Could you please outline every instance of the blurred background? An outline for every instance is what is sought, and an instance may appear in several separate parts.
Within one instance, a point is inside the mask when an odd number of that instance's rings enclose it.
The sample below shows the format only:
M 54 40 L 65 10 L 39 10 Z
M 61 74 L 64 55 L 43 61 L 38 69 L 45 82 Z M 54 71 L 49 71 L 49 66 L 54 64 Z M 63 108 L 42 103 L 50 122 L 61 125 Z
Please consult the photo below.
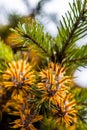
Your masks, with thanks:
M 59 18 L 60 20 L 63 14 L 64 16 L 65 11 L 67 11 L 69 7 L 68 2 L 72 2 L 74 0 L 68 0 L 66 1 L 62 0 L 58 2 L 58 0 L 15 0 L 14 2 L 11 0 L 0 0 L 0 25 L 16 24 L 16 22 L 20 17 L 25 16 L 25 17 L 30 16 L 34 17 L 40 21 L 40 23 L 45 25 L 45 27 L 46 31 L 47 31 L 53 36 L 55 36 L 57 34 L 57 30 L 56 26 L 57 27 L 59 23 Z
M 13 28 L 17 26 L 18 21 L 21 21 L 22 17 L 30 17 L 34 18 L 38 21 L 39 21 L 41 25 L 44 25 L 44 31 L 49 32 L 52 37 L 55 37 L 57 34 L 57 26 L 60 26 L 60 24 L 59 22 L 62 17 L 62 15 L 64 16 L 66 11 L 69 10 L 69 2 L 71 3 L 73 0 L 40 0 L 7 0 L 0 0 L 0 39 L 4 40 L 9 45 L 8 36 L 11 35 L 9 29 L 10 27 L 14 27 Z M 76 77 L 75 80 L 76 84 L 82 87 L 87 87 L 87 67 L 79 67 L 76 71 L 74 75 Z M 84 41 L 87 40 L 87 38 L 85 38 L 77 42 L 78 47 L 79 45 L 84 45 Z

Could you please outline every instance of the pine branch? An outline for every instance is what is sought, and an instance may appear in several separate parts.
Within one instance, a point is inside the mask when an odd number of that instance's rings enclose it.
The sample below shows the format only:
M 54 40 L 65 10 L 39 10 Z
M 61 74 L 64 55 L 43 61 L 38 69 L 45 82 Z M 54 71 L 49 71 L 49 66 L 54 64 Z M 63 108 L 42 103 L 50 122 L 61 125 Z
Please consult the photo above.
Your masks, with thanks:
M 87 58 L 87 54 L 85 57 L 78 58 L 70 60 L 67 61 L 69 62 L 73 62 L 74 63 L 79 62 L 83 62 L 85 60 L 86 62 Z M 64 62 L 66 62 L 65 60 Z
M 74 33 L 76 30 L 81 19 L 82 19 L 83 14 L 82 12 L 82 16 L 79 16 L 76 22 L 73 27 L 73 28 L 70 33 L 65 43 L 64 44 L 64 45 L 61 52 L 62 54 L 63 55 L 66 49 L 70 43 L 71 39 L 72 38 Z
M 48 52 L 36 41 L 31 37 L 29 35 L 25 34 L 21 36 L 25 37 L 23 38 L 29 39 L 29 41 L 31 41 L 37 46 L 45 53 L 48 55 L 46 56 L 49 56 Z
M 63 19 L 63 21 L 60 21 L 61 28 L 58 28 L 58 32 L 59 32 L 56 38 L 55 39 L 56 44 L 57 46 L 57 50 L 55 50 L 59 53 L 57 53 L 57 57 L 61 56 L 61 61 L 67 58 L 68 52 L 70 48 L 72 50 L 70 50 L 73 56 L 74 52 L 73 49 L 75 45 L 75 43 L 76 41 L 86 36 L 87 34 L 87 28 L 86 30 L 87 26 L 86 15 L 87 11 L 86 7 L 87 1 L 85 0 L 84 1 L 84 2 L 78 0 L 76 1 L 73 0 L 73 5 L 72 5 L 69 3 L 71 9 L 71 13 L 69 10 L 65 15 L 67 17 L 62 17 Z M 69 55 L 68 58 L 70 58 Z M 73 50 L 73 54 L 72 52 Z
M 17 44 L 13 44 L 17 46 L 22 46 L 22 47 L 31 45 L 30 46 L 31 48 L 34 47 L 37 49 L 39 49 L 39 52 L 44 54 L 46 56 L 50 58 L 52 45 L 52 40 L 49 34 L 47 33 L 45 34 L 43 30 L 43 27 L 40 26 L 40 24 L 36 23 L 37 22 L 29 19 L 24 23 L 23 24 L 19 23 L 17 28 L 16 29 L 12 29 L 10 30 L 14 32 L 18 35 L 18 39 L 17 37 L 14 41 L 14 43 L 16 43 Z
M 75 46 L 77 47 L 71 46 L 71 49 L 68 50 L 66 56 L 67 57 L 63 60 L 62 64 L 67 64 L 65 65 L 69 66 L 69 68 L 72 68 L 72 65 L 74 70 L 74 66 L 76 68 L 79 66 L 85 66 L 87 63 L 87 44 L 81 47 L 79 47 Z

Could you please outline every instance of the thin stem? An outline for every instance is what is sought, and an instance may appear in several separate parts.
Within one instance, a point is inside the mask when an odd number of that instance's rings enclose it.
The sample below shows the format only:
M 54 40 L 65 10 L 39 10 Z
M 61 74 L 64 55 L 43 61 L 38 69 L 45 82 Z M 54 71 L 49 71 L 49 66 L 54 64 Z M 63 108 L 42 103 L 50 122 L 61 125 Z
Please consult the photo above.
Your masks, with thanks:
M 26 34 L 21 35 L 25 38 L 29 39 L 30 40 L 36 45 L 46 54 L 47 54 L 48 57 L 50 57 L 50 56 L 46 50 L 36 41 L 28 35 Z

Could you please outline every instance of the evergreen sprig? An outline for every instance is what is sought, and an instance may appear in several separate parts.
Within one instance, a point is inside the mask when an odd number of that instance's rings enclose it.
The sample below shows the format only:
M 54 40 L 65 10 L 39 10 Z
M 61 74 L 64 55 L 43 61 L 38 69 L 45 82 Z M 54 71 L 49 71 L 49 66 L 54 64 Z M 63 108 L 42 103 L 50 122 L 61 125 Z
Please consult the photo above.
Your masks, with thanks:
M 16 46 L 20 46 L 25 47 L 29 45 L 30 45 L 31 49 L 32 47 L 40 50 L 39 51 L 39 52 L 48 57 L 53 61 L 56 61 L 62 63 L 78 61 L 78 64 L 82 63 L 80 61 L 84 59 L 87 60 L 86 58 L 86 51 L 84 57 L 83 55 L 82 57 L 82 53 L 84 52 L 80 53 L 79 53 L 83 47 L 79 49 L 80 48 L 76 48 L 76 42 L 87 35 L 87 23 L 86 19 L 87 15 L 87 10 L 86 6 L 87 4 L 87 0 L 82 1 L 77 0 L 73 0 L 73 4 L 71 5 L 69 2 L 70 8 L 71 10 L 66 13 L 65 12 L 65 17 L 62 16 L 62 20 L 60 20 L 60 27 L 58 27 L 58 34 L 56 38 L 54 39 L 53 40 L 47 32 L 45 35 L 43 28 L 34 20 L 29 19 L 24 23 L 23 24 L 19 23 L 17 28 L 15 29 L 10 29 L 14 32 L 19 36 L 14 40 L 16 44 Z M 77 60 L 77 58 L 78 54 L 79 56 Z M 76 49 L 76 53 L 74 53 L 75 51 Z M 84 48 L 85 52 L 86 50 Z
M 75 49 L 76 45 L 76 41 L 80 40 L 80 39 L 85 37 L 87 34 L 87 23 L 86 19 L 87 15 L 87 7 L 86 9 L 87 4 L 87 0 L 81 1 L 83 0 L 78 1 L 80 0 L 73 0 L 73 4 L 72 5 L 69 3 L 71 11 L 67 11 L 67 13 L 65 13 L 65 17 L 62 16 L 62 20 L 60 22 L 60 29 L 58 26 L 58 34 L 56 38 L 55 39 L 56 44 L 57 48 L 56 52 L 57 51 L 59 55 L 60 57 L 61 55 L 61 62 L 62 60 L 66 61 L 67 60 L 63 60 L 67 58 L 67 54 L 68 55 L 68 59 L 70 62 L 71 58 L 73 62 L 74 61 L 76 60 L 72 58 L 73 57 L 77 56 L 77 51 L 75 54 L 75 50 L 79 51 L 78 52 L 82 52 L 78 49 Z M 79 55 L 79 58 L 83 57 L 82 56 L 82 55 L 83 54 Z M 72 54 L 72 57 L 71 56 Z
M 78 47 L 71 47 L 71 49 L 67 50 L 67 52 L 65 60 L 62 62 L 66 63 L 66 66 L 68 66 L 68 69 L 73 70 L 73 69 L 77 69 L 77 67 L 82 66 L 86 66 L 87 64 L 87 45 L 84 45 L 80 47 L 76 46 Z
M 28 19 L 25 23 L 21 24 L 22 23 L 19 23 L 17 28 L 15 29 L 11 29 L 11 31 L 15 32 L 18 36 L 18 38 L 13 41 L 16 43 L 16 46 L 24 46 L 22 47 L 30 46 L 31 49 L 32 47 L 36 49 L 36 50 L 39 49 L 39 53 L 40 52 L 49 57 L 50 57 L 50 55 L 52 47 L 52 40 L 49 34 L 47 32 L 45 35 L 43 28 L 44 27 L 39 26 L 41 25 L 35 22 L 37 21 L 33 20 Z

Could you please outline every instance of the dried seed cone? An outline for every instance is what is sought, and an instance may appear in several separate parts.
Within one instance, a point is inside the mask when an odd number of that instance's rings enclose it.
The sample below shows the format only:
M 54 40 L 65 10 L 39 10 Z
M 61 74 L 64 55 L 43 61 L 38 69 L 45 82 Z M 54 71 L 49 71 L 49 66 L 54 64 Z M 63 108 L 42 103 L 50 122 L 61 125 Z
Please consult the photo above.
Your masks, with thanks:
M 4 72 L 2 76 L 3 80 L 3 85 L 7 92 L 9 91 L 11 93 L 11 97 L 14 98 L 18 96 L 18 95 L 25 96 L 26 96 L 29 91 L 29 89 L 31 86 L 32 85 L 35 83 L 35 73 L 33 69 L 32 71 L 32 67 L 29 63 L 28 64 L 26 60 L 20 60 L 18 61 L 13 61 L 10 63 L 8 63 L 8 67 L 7 68 Z
M 43 69 L 40 73 L 41 79 L 41 83 L 38 84 L 38 88 L 42 91 L 43 91 L 42 98 L 42 102 L 48 99 L 50 101 L 52 101 L 52 103 L 57 104 L 55 103 L 59 101 L 58 100 L 62 99 L 66 94 L 70 88 L 72 81 L 71 77 L 70 76 L 66 76 L 64 75 L 66 71 L 65 72 L 65 67 L 61 67 L 61 66 L 60 64 L 56 64 L 52 62 L 51 62 L 46 69 Z
M 15 106 L 16 111 L 13 112 L 14 115 L 19 114 L 19 118 L 15 120 L 13 120 L 15 121 L 9 124 L 13 124 L 12 128 L 20 128 L 20 130 L 38 130 L 34 127 L 34 123 L 39 121 L 42 120 L 43 116 L 42 115 L 38 115 L 34 110 L 30 109 L 30 107 L 27 101 L 20 101 L 20 104 L 19 101 L 16 107 Z
M 65 124 L 67 127 L 70 126 L 74 125 L 77 121 L 77 113 L 76 104 L 76 100 L 75 100 L 73 95 L 70 93 L 64 97 L 64 99 L 59 103 L 58 101 L 58 105 L 54 108 L 56 109 L 53 109 L 53 113 L 55 114 L 56 118 L 56 123 L 60 125 L 63 124 Z M 58 107 L 59 109 L 60 110 L 57 109 Z

